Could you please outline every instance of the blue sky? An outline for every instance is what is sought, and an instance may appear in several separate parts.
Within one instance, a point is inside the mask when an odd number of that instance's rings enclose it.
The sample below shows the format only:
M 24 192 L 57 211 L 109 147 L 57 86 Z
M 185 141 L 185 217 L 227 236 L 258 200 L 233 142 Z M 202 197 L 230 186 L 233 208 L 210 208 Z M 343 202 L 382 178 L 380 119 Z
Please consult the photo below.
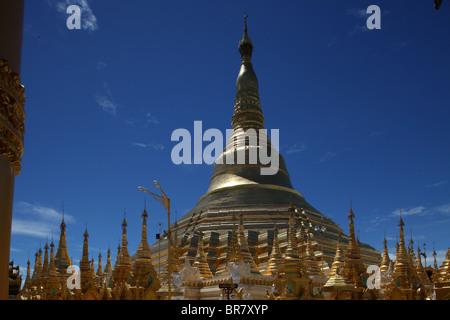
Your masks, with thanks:
M 134 253 L 140 241 L 141 215 L 145 194 L 136 189 L 141 185 L 158 193 L 152 182 L 156 178 L 172 201 L 172 221 L 186 213 L 207 190 L 212 169 L 209 165 L 174 165 L 170 156 L 175 143 L 170 138 L 174 129 L 185 128 L 193 132 L 194 121 L 202 121 L 204 129 L 217 128 L 223 131 L 230 128 L 240 57 L 237 47 L 243 31 L 243 13 L 248 12 L 248 32 L 254 44 L 253 63 L 257 75 L 266 129 L 280 129 L 280 151 L 284 155 L 293 185 L 317 209 L 334 220 L 347 234 L 349 202 L 352 198 L 356 227 L 361 241 L 381 250 L 384 234 L 392 257 L 398 235 L 399 209 L 403 211 L 407 239 L 412 234 L 416 248 L 426 243 L 429 265 L 434 244 L 440 264 L 450 243 L 448 233 L 450 222 L 450 95 L 450 44 L 448 40 L 450 25 L 450 4 L 445 2 L 437 12 L 432 1 L 257 1 L 131 1 L 94 0 L 36 1 L 27 0 L 25 11 L 22 74 L 22 81 L 26 88 L 26 128 L 22 172 L 16 179 L 11 248 L 11 258 L 25 270 L 27 258 L 34 264 L 34 253 L 46 240 L 58 242 L 62 208 L 64 202 L 69 253 L 75 265 L 81 259 L 84 228 L 87 222 L 90 254 L 96 259 L 101 249 L 105 261 L 108 246 L 115 255 L 121 236 L 121 223 L 126 209 L 130 253 Z M 149 215 L 149 238 L 152 243 L 160 223 L 167 228 L 167 216 L 159 203 L 150 198 L 146 202 Z M 82 30 L 69 30 L 66 26 L 67 13 L 63 9 L 72 4 L 82 7 Z M 381 8 L 381 30 L 367 30 L 365 9 L 373 3 Z

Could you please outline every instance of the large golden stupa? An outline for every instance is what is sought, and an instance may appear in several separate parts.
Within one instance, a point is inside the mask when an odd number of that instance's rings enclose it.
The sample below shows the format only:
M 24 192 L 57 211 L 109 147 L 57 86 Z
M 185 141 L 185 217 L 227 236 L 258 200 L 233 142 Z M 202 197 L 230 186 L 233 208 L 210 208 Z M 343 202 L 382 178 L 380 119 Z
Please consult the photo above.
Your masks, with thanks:
M 280 251 L 285 252 L 288 240 L 289 208 L 293 208 L 295 212 L 295 221 L 299 243 L 306 243 L 306 228 L 312 230 L 312 246 L 317 260 L 331 265 L 336 251 L 338 235 L 345 247 L 348 243 L 348 238 L 338 225 L 307 202 L 302 194 L 294 189 L 283 157 L 280 153 L 278 168 L 275 174 L 262 174 L 260 169 L 269 167 L 260 158 L 259 153 L 257 161 L 250 162 L 252 151 L 268 148 L 267 152 L 278 152 L 273 148 L 269 138 L 259 137 L 256 143 L 252 143 L 248 133 L 252 129 L 256 132 L 264 128 L 264 120 L 258 88 L 258 81 L 251 61 L 253 49 L 253 45 L 247 33 L 247 23 L 245 23 L 244 34 L 239 43 L 239 50 L 241 57 L 241 66 L 237 79 L 234 111 L 232 117 L 232 132 L 222 153 L 217 159 L 214 166 L 208 189 L 193 208 L 171 227 L 172 234 L 176 233 L 180 241 L 181 258 L 194 261 L 199 235 L 202 234 L 205 256 L 213 274 L 225 268 L 227 257 L 231 244 L 233 226 L 239 222 L 244 226 L 248 242 L 248 247 L 257 269 L 261 272 L 267 268 L 269 257 L 273 244 L 275 225 L 279 230 Z M 155 266 L 167 264 L 167 239 L 152 245 L 152 256 Z M 378 264 L 381 258 L 380 253 L 367 244 L 359 243 L 362 260 L 367 264 Z M 239 152 L 245 152 L 245 163 L 235 161 L 231 163 L 225 159 L 237 160 Z

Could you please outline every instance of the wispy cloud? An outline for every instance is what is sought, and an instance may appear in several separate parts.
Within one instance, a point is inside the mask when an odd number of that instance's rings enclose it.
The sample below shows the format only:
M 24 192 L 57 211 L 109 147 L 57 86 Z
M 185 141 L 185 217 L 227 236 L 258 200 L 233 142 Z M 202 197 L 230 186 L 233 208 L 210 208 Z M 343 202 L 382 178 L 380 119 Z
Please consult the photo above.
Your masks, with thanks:
M 348 32 L 348 36 L 352 36 L 359 33 L 363 33 L 368 31 L 367 25 L 366 24 L 366 20 L 368 16 L 366 12 L 366 9 L 358 8 L 350 8 L 346 10 L 346 14 L 355 17 L 359 19 L 359 23 L 353 26 L 353 28 Z
M 391 215 L 392 216 L 400 216 L 400 213 L 404 218 L 404 216 L 419 215 L 425 215 L 429 213 L 424 206 L 417 206 L 405 210 L 401 209 L 397 209 L 392 212 Z
M 366 230 L 366 232 L 369 232 L 374 230 L 378 230 L 378 226 L 388 220 L 388 218 L 387 217 L 379 216 L 373 216 L 369 222 L 369 226 Z
M 150 112 L 146 113 L 146 122 L 150 124 L 159 124 L 159 120 L 150 113 L 148 113 Z
M 377 132 L 372 132 L 370 135 L 370 137 L 374 137 L 383 135 L 385 133 L 382 131 L 375 131 Z
M 95 66 L 95 67 L 97 70 L 101 70 L 105 68 L 107 66 L 106 62 L 100 60 L 100 61 L 97 62 Z
M 12 223 L 12 229 L 11 231 L 13 235 L 24 235 L 42 238 L 51 236 L 53 231 L 58 231 L 60 222 L 62 221 L 62 211 L 60 212 L 50 207 L 29 203 L 24 201 L 20 201 L 14 205 L 14 213 Z M 72 215 L 64 214 L 64 219 L 66 223 L 73 223 L 75 220 Z
M 333 46 L 338 42 L 338 38 L 335 36 L 334 36 L 330 38 L 326 41 L 326 44 L 327 48 L 331 48 Z
M 146 143 L 142 143 L 134 142 L 132 144 L 138 147 L 145 148 L 149 148 L 157 151 L 164 150 L 164 145 L 157 143 L 153 143 L 153 142 L 145 144 Z
M 67 15 L 67 8 L 71 5 L 76 5 L 80 7 L 81 13 L 81 28 L 88 31 L 96 31 L 99 27 L 97 23 L 97 19 L 89 5 L 90 1 L 86 0 L 64 0 L 62 1 L 57 1 L 55 4 L 56 9 L 62 14 Z M 54 2 L 47 1 L 51 4 Z
M 355 25 L 354 27 L 353 25 L 352 31 L 351 29 L 348 33 L 348 36 L 352 36 L 359 33 L 363 33 L 368 31 L 369 30 L 366 25 Z
M 300 144 L 293 144 L 292 146 L 288 147 L 286 151 L 283 153 L 288 154 L 292 154 L 301 152 L 306 150 L 306 145 L 302 143 L 298 143 Z
M 131 118 L 125 121 L 126 124 L 132 127 L 134 127 L 137 125 L 144 126 L 153 125 L 157 125 L 160 123 L 160 119 L 159 119 L 155 116 L 149 112 L 146 112 L 144 116 L 139 118 L 140 119 L 132 118 Z
M 41 238 L 49 237 L 52 233 L 52 229 L 48 223 L 33 221 L 29 221 L 23 220 L 13 219 L 11 233 L 14 235 L 23 235 Z
M 53 208 L 35 204 L 32 204 L 24 201 L 20 201 L 14 205 L 14 211 L 19 214 L 28 216 L 37 219 L 42 219 L 48 221 L 60 222 L 62 219 L 62 210 L 59 212 Z M 74 217 L 65 213 L 64 218 L 65 222 L 68 223 L 74 222 Z
M 346 10 L 346 14 L 359 18 L 364 19 L 366 19 L 368 16 L 366 12 L 366 9 L 353 7 Z
M 441 213 L 448 214 L 450 214 L 450 203 L 449 203 L 442 205 L 437 208 L 437 211 Z
M 104 111 L 113 115 L 116 115 L 118 111 L 119 105 L 115 102 L 110 89 L 107 83 L 103 83 L 104 90 L 104 94 L 95 96 L 95 99 L 98 104 L 102 109 Z
M 425 187 L 436 187 L 441 186 L 447 183 L 447 181 L 443 180 L 432 184 L 429 184 Z
M 320 157 L 320 161 L 323 162 L 324 162 L 336 156 L 338 154 L 330 151 L 326 153 Z

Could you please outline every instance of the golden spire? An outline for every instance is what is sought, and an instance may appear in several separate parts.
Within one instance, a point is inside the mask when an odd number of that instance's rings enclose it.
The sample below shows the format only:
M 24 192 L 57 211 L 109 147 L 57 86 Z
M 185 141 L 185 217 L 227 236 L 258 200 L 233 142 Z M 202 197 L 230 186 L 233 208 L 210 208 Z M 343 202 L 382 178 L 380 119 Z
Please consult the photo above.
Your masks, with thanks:
M 66 240 L 66 225 L 64 219 L 64 203 L 62 206 L 62 221 L 60 225 L 60 235 L 59 242 L 57 250 L 55 257 L 55 265 L 59 273 L 66 273 L 67 268 L 72 264 L 69 255 Z
M 450 279 L 450 248 L 448 248 L 445 258 L 441 266 L 440 266 L 438 271 L 439 281 L 449 281 Z
M 121 264 L 130 265 L 131 263 L 131 258 L 129 254 L 128 248 L 127 233 L 127 223 L 125 215 L 126 215 L 126 211 L 124 211 L 124 219 L 122 223 L 122 237 L 121 254 L 120 252 L 121 257 L 120 262 L 121 260 Z
M 54 244 L 52 240 L 50 247 L 51 247 L 50 257 L 50 261 L 47 275 L 46 284 L 46 298 L 49 299 L 58 299 L 61 290 L 60 289 L 57 272 L 56 269 L 54 255 Z
M 139 259 L 143 258 L 152 260 L 151 259 L 151 251 L 150 247 L 148 243 L 147 232 L 147 222 L 148 214 L 146 208 L 146 204 L 145 206 L 141 216 L 143 220 L 142 224 L 141 233 L 141 240 L 136 252 L 134 256 L 132 257 L 135 259 Z
M 45 280 L 46 277 L 48 272 L 48 262 L 49 264 L 48 257 L 48 250 L 49 248 L 47 240 L 46 243 L 44 247 L 45 252 L 44 254 L 44 258 L 42 270 L 41 276 L 42 280 Z
M 116 267 L 114 269 L 114 278 L 115 284 L 119 286 L 123 283 L 126 282 L 130 283 L 131 281 L 130 277 L 131 265 L 131 257 L 130 257 L 127 245 L 128 245 L 127 238 L 127 224 L 125 214 L 126 216 L 126 212 L 124 209 L 124 218 L 122 224 L 122 240 L 121 245 L 119 245 L 120 249 L 117 259 L 116 263 Z
M 412 283 L 412 269 L 410 263 L 410 257 L 406 249 L 404 237 L 404 231 L 403 227 L 405 225 L 402 218 L 401 211 L 400 212 L 400 219 L 398 224 L 399 228 L 399 239 L 398 248 L 396 254 L 396 260 L 394 270 L 394 274 L 393 279 L 398 287 L 405 289 L 409 288 Z
M 357 253 L 357 249 L 355 233 L 354 224 L 353 218 L 355 217 L 354 213 L 352 209 L 352 205 L 350 202 L 350 210 L 348 214 L 349 222 L 349 242 L 347 250 L 348 251 L 348 255 L 352 256 L 352 258 L 358 258 Z
M 239 218 L 239 233 L 238 237 L 240 246 L 240 251 L 244 262 L 249 264 L 251 269 L 251 273 L 258 274 L 260 274 L 252 255 L 249 249 L 244 227 L 243 220 L 243 218 L 242 211 Z
M 349 221 L 349 241 L 347 249 L 346 256 L 344 263 L 344 267 L 343 274 L 345 276 L 353 283 L 358 287 L 363 287 L 363 278 L 365 274 L 365 268 L 363 260 L 361 258 L 355 235 L 354 223 L 353 219 L 355 215 L 352 208 L 352 202 L 350 202 L 350 210 L 348 215 Z
M 252 65 L 251 59 L 253 50 L 253 44 L 248 35 L 247 28 L 247 15 L 245 15 L 244 33 L 239 43 L 239 50 L 241 57 L 241 66 L 239 74 L 236 81 L 236 91 L 235 106 L 232 121 L 232 129 L 250 127 L 258 129 L 264 128 L 264 117 L 262 113 L 262 109 L 260 103 L 260 99 L 258 91 L 258 81 Z
M 104 273 L 105 276 L 108 277 L 112 276 L 113 272 L 113 268 L 111 262 L 111 251 L 109 247 L 108 246 L 107 257 L 107 262 L 105 266 Z
M 341 243 L 341 234 L 339 233 L 338 235 L 336 252 L 330 271 L 327 276 L 330 278 L 335 275 L 338 268 L 342 268 L 344 265 L 344 260 L 345 258 Z
M 295 208 L 293 207 L 291 202 L 291 204 L 289 208 L 289 214 L 288 235 L 288 239 L 287 248 L 285 254 L 286 259 L 300 260 L 298 249 L 298 243 L 296 235 L 296 230 L 295 226 L 294 213 Z
M 178 223 L 176 220 L 173 226 L 173 238 L 171 241 L 171 254 L 172 258 L 171 263 L 171 268 L 172 272 L 179 272 L 183 269 L 184 265 L 184 261 L 182 258 L 182 246 L 179 241 L 178 236 Z
M 88 246 L 88 241 L 89 235 L 87 229 L 87 225 L 86 223 L 86 228 L 84 233 L 83 234 L 84 239 L 83 244 L 83 250 L 82 257 L 80 261 L 80 271 L 81 285 L 81 289 L 83 292 L 87 290 L 92 284 L 93 281 L 91 269 L 91 264 L 89 259 Z
M 50 276 L 54 276 L 55 277 L 57 276 L 55 262 L 54 249 L 54 245 L 53 240 L 50 245 L 51 249 L 50 255 L 50 259 L 48 273 L 46 273 Z
M 417 277 L 420 283 L 424 285 L 432 284 L 424 269 L 421 260 L 421 251 L 419 247 L 418 246 L 417 250 L 416 273 Z
M 298 241 L 298 251 L 301 261 L 304 261 L 306 254 L 306 242 L 307 232 L 305 226 L 305 222 L 309 220 L 304 209 L 302 207 L 301 211 L 301 215 L 299 215 L 300 219 L 300 231 Z
M 315 259 L 315 255 L 313 250 L 312 247 L 311 238 L 311 234 L 312 233 L 308 232 L 307 237 L 306 249 L 305 258 L 305 269 L 306 273 L 310 276 L 316 276 L 320 275 L 321 271 L 320 267 L 317 260 Z
M 280 270 L 284 262 L 284 261 L 279 245 L 278 232 L 279 232 L 276 224 L 275 223 L 274 232 L 273 245 L 267 267 L 263 274 L 266 275 L 276 275 Z
M 227 257 L 228 262 L 236 262 L 242 260 L 242 257 L 239 245 L 236 227 L 236 225 L 234 221 L 231 237 L 231 240 L 230 249 L 228 250 Z M 233 220 L 235 220 L 235 216 L 233 214 Z
M 100 250 L 98 258 L 99 258 L 98 266 L 97 270 L 96 275 L 100 277 L 103 276 L 102 261 L 102 259 L 101 250 Z
M 302 272 L 304 267 L 304 266 L 300 257 L 298 247 L 298 243 L 296 234 L 295 221 L 294 216 L 295 208 L 291 202 L 288 210 L 289 212 L 289 218 L 287 234 L 288 239 L 287 240 L 287 247 L 284 256 L 284 261 L 286 269 L 294 269 L 298 272 Z
M 34 270 L 33 275 L 31 281 L 31 282 L 33 286 L 37 286 L 39 282 L 39 277 L 40 279 L 39 272 L 40 268 L 39 263 L 39 253 L 40 252 L 36 251 L 35 256 Z
M 196 256 L 192 267 L 196 267 L 199 271 L 201 279 L 205 279 L 212 278 L 213 276 L 208 263 L 204 252 L 203 237 L 203 232 L 200 231 L 198 234 L 198 243 Z
M 27 263 L 27 275 L 24 284 L 23 289 L 30 289 L 31 287 L 31 275 L 30 262 L 28 258 Z
M 386 237 L 384 237 L 383 244 L 384 244 L 382 260 L 380 265 L 380 269 L 382 272 L 386 272 L 389 268 L 390 262 L 391 264 L 391 260 L 389 257 Z

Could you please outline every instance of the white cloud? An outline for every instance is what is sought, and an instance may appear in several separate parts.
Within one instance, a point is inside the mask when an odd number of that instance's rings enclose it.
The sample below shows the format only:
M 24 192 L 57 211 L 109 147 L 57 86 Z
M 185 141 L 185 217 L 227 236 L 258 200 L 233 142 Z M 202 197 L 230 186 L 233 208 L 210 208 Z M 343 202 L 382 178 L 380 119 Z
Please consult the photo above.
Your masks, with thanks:
M 346 13 L 349 15 L 350 15 L 354 16 L 358 18 L 365 19 L 368 17 L 367 11 L 366 9 L 356 8 L 355 7 L 347 9 Z
M 336 156 L 337 154 L 334 152 L 328 151 L 330 152 L 325 153 L 324 155 L 320 157 L 320 161 L 323 162 L 324 162 Z
M 159 124 L 159 120 L 150 113 L 147 113 L 146 116 L 146 122 L 152 124 Z
M 13 235 L 24 235 L 42 238 L 51 236 L 55 233 L 59 232 L 60 224 L 62 220 L 62 211 L 58 212 L 52 208 L 29 203 L 24 201 L 20 201 L 14 205 L 14 210 L 11 231 Z M 75 221 L 72 215 L 64 214 L 64 219 L 66 223 L 71 223 Z
M 348 36 L 352 36 L 359 33 L 367 32 L 368 30 L 367 26 L 365 25 L 355 25 L 352 30 L 348 32 Z
M 450 214 L 450 203 L 446 203 L 448 204 L 441 205 L 441 206 L 437 208 L 437 211 L 441 213 Z
M 117 113 L 118 105 L 107 97 L 105 96 L 96 95 L 95 100 L 96 98 L 96 101 L 102 109 L 103 110 L 106 112 L 111 114 L 114 115 Z
M 400 212 L 402 216 L 419 215 L 424 215 L 428 213 L 428 212 L 424 206 L 417 206 L 409 209 L 404 210 L 400 209 L 394 210 L 391 215 L 392 216 L 400 216 Z
M 105 62 L 100 60 L 100 61 L 97 62 L 95 66 L 96 69 L 99 70 L 103 69 L 108 65 Z
M 285 154 L 289 154 L 298 153 L 306 150 L 306 145 L 302 143 L 298 144 L 295 144 L 289 147 L 285 152 Z
M 52 229 L 49 224 L 44 222 L 30 221 L 23 220 L 13 219 L 12 223 L 12 227 L 11 231 L 12 235 L 23 235 L 41 238 L 44 238 L 52 235 Z
M 131 127 L 141 126 L 144 127 L 151 125 L 157 125 L 161 122 L 160 121 L 159 119 L 149 112 L 148 112 L 144 114 L 146 115 L 141 116 L 138 118 L 131 118 L 125 121 L 125 123 Z
M 429 184 L 425 187 L 437 187 L 443 185 L 447 183 L 447 181 L 443 180 L 432 184 Z
M 101 95 L 97 95 L 96 94 L 95 99 L 98 104 L 104 111 L 113 115 L 116 115 L 118 111 L 119 105 L 115 102 L 110 89 L 107 83 L 104 83 L 103 85 L 105 92 L 105 94 Z
M 159 150 L 163 150 L 165 148 L 164 145 L 160 144 L 156 144 L 152 142 L 151 142 L 147 144 L 135 142 L 134 141 L 133 145 L 143 148 L 148 148 L 153 149 L 159 151 Z
M 54 208 L 47 207 L 40 205 L 32 204 L 24 201 L 20 201 L 14 205 L 14 213 L 17 214 L 30 216 L 36 219 L 41 219 L 52 222 L 58 222 L 62 221 L 62 212 L 57 212 Z M 74 222 L 74 218 L 70 215 L 64 213 L 64 219 L 66 223 Z
M 67 8 L 71 5 L 76 5 L 80 7 L 81 11 L 81 28 L 90 31 L 96 31 L 99 27 L 97 23 L 97 19 L 90 7 L 88 0 L 65 0 L 63 1 L 58 1 L 55 5 L 56 9 L 62 14 L 67 15 Z

